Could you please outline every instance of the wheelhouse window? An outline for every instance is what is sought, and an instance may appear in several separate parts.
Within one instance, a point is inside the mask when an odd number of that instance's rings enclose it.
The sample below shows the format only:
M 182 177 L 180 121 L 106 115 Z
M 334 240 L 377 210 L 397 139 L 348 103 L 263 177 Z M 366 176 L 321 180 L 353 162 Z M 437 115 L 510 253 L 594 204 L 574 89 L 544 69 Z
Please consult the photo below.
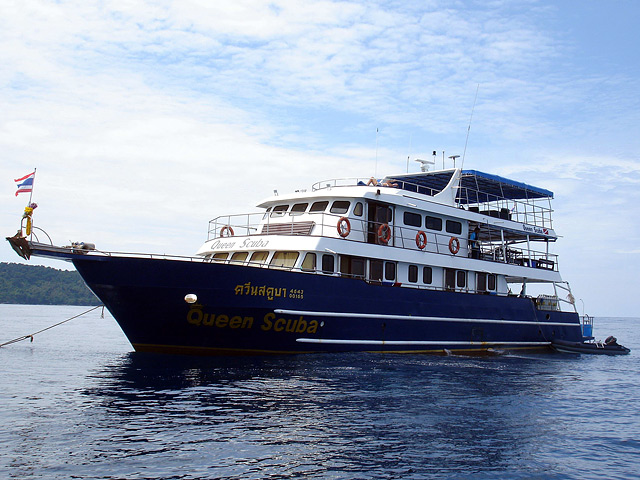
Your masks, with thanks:
M 310 212 L 323 212 L 325 211 L 327 207 L 329 202 L 327 201 L 317 201 L 319 202 L 315 202 L 311 205 Z
M 426 217 L 426 221 L 425 225 L 427 229 L 441 231 L 442 229 L 442 219 L 437 217 L 427 216 Z
M 432 268 L 433 267 L 426 266 L 424 267 L 423 268 L 423 283 L 426 284 L 432 284 L 433 279 Z
M 348 201 L 334 201 L 330 209 L 331 214 L 332 213 L 341 214 L 346 214 L 350 206 L 350 202 Z
M 236 252 L 231 255 L 230 263 L 232 263 L 239 264 L 244 263 L 247 258 L 248 254 L 248 252 Z
M 267 260 L 269 253 L 268 251 L 257 251 L 252 253 L 249 263 L 256 264 L 265 264 Z
M 301 266 L 302 271 L 314 271 L 316 268 L 316 254 L 311 252 L 306 253 L 306 254 Z
M 408 281 L 411 283 L 417 283 L 418 279 L 418 267 L 415 265 L 409 265 L 408 270 Z
M 404 212 L 404 224 L 409 226 L 420 227 L 422 226 L 422 219 L 421 215 L 416 213 L 410 212 Z
M 303 214 L 306 210 L 308 206 L 308 203 L 299 203 L 293 205 L 290 212 L 290 215 L 299 215 Z
M 284 216 L 284 215 L 288 209 L 289 205 L 278 205 L 274 207 L 272 213 L 271 211 L 271 216 L 272 218 L 276 217 L 280 217 Z
M 270 262 L 270 266 L 277 268 L 293 268 L 297 259 L 299 255 L 299 252 L 289 251 L 276 251 L 273 256 Z
M 335 261 L 334 256 L 329 254 L 323 254 L 322 259 L 322 273 L 328 274 L 332 274 L 335 270 L 335 265 L 334 267 Z
M 447 220 L 446 223 L 446 232 L 449 233 L 460 235 L 462 232 L 462 224 L 459 222 L 451 220 Z

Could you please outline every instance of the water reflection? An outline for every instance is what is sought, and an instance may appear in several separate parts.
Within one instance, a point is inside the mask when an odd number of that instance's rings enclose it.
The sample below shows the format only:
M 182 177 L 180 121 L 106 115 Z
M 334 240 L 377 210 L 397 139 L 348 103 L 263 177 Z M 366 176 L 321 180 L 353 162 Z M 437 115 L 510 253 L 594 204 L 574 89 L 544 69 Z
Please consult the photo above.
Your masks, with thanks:
M 226 478 L 263 478 L 273 475 L 360 477 L 367 471 L 367 478 L 447 476 L 454 472 L 505 472 L 526 464 L 531 469 L 532 457 L 544 439 L 554 435 L 561 424 L 551 425 L 539 414 L 550 394 L 560 387 L 562 362 L 534 357 L 473 358 L 347 354 L 290 357 L 220 358 L 169 357 L 146 354 L 129 354 L 116 363 L 93 373 L 91 386 L 83 393 L 102 409 L 94 421 L 111 427 L 105 446 L 114 442 L 120 445 L 119 453 L 155 456 L 160 451 L 170 451 L 188 460 L 199 473 Z

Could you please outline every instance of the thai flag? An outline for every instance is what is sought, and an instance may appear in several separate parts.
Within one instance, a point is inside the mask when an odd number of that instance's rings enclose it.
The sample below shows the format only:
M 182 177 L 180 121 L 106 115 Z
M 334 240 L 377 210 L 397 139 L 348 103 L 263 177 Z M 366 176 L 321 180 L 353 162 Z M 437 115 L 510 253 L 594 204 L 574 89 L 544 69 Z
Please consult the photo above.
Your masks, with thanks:
M 35 175 L 35 171 L 25 176 L 14 180 L 18 184 L 17 187 L 18 188 L 14 196 L 16 196 L 20 193 L 28 192 L 32 192 L 33 188 L 33 184 Z

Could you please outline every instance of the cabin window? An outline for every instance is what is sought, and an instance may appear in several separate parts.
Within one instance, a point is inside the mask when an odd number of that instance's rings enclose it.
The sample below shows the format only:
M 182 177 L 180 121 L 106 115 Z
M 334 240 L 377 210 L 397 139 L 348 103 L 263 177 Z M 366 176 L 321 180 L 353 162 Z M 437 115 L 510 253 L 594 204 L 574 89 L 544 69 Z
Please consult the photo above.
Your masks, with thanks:
M 317 201 L 319 202 L 315 202 L 311 205 L 310 212 L 324 212 L 326 209 L 328 205 L 328 201 Z
M 381 282 L 383 277 L 383 261 L 379 260 L 370 260 L 369 267 L 369 280 L 376 282 Z
M 335 269 L 334 266 L 334 256 L 332 255 L 327 254 L 323 254 L 322 259 L 322 272 L 325 273 L 330 274 L 334 273 Z
M 449 233 L 460 235 L 462 232 L 462 224 L 459 222 L 451 220 L 447 220 L 446 223 L 446 232 Z
M 393 262 L 386 262 L 385 265 L 385 280 L 390 281 L 395 281 L 396 275 L 396 264 Z
M 363 215 L 363 203 L 359 202 L 358 201 L 355 205 L 353 212 L 354 215 L 359 217 Z
M 265 264 L 267 260 L 269 253 L 268 251 L 257 251 L 252 253 L 249 263 Z
M 263 219 L 265 219 L 269 216 L 270 210 L 271 212 L 272 207 L 268 207 L 265 212 L 263 216 Z
M 302 271 L 314 271 L 316 268 L 316 254 L 311 252 L 306 253 L 306 254 L 301 266 Z
M 290 215 L 299 215 L 303 214 L 308 206 L 308 203 L 299 203 L 293 205 L 290 212 Z
M 455 285 L 456 279 L 455 270 L 445 268 L 444 270 L 445 282 L 445 289 L 448 290 L 455 290 Z
M 477 291 L 495 291 L 496 287 L 496 276 L 493 274 L 481 273 L 477 273 L 477 285 L 476 287 Z
M 292 251 L 276 251 L 273 256 L 270 262 L 270 265 L 277 268 L 293 268 L 298 257 L 300 253 Z
M 408 270 L 408 281 L 411 283 L 417 283 L 418 279 L 418 267 L 415 265 L 409 265 Z
M 420 227 L 422 226 L 422 219 L 421 215 L 416 213 L 410 212 L 404 212 L 404 224 L 409 226 Z
M 218 262 L 223 262 L 227 259 L 228 255 L 228 252 L 223 252 L 221 253 L 217 253 L 213 255 L 213 261 Z
M 365 272 L 365 261 L 363 258 L 348 256 L 340 256 L 340 272 L 343 276 L 347 276 L 357 278 L 364 278 Z
M 350 202 L 348 201 L 334 201 L 330 209 L 331 214 L 332 213 L 341 214 L 347 213 L 348 210 L 350 206 Z
M 235 263 L 239 264 L 244 262 L 247 258 L 248 254 L 248 252 L 236 252 L 232 254 L 230 261 L 230 263 Z
M 466 285 L 466 271 L 462 271 L 460 270 L 456 272 L 456 283 L 458 288 L 464 288 Z
M 442 229 L 442 219 L 437 217 L 427 216 L 426 217 L 426 221 L 425 225 L 427 229 L 441 231 Z
M 271 213 L 271 218 L 284 216 L 284 215 L 287 210 L 289 206 L 287 205 L 278 205 L 274 207 L 272 212 Z
M 426 284 L 431 284 L 433 279 L 432 272 L 432 268 L 428 266 L 424 266 L 426 267 L 423 267 L 423 283 Z

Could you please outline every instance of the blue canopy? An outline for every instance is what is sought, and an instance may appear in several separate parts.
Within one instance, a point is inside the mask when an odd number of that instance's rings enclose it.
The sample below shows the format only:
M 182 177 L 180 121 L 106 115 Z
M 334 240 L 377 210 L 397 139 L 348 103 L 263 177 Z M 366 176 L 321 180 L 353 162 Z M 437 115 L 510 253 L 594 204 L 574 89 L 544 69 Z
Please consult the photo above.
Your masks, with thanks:
M 461 204 L 490 202 L 503 199 L 510 200 L 520 200 L 544 198 L 553 198 L 553 192 L 544 189 L 494 175 L 474 170 L 463 170 L 461 174 L 460 188 L 456 200 Z M 444 189 L 451 179 L 454 170 L 426 172 L 388 177 L 388 179 L 397 182 L 402 189 L 429 195 L 435 195 Z

